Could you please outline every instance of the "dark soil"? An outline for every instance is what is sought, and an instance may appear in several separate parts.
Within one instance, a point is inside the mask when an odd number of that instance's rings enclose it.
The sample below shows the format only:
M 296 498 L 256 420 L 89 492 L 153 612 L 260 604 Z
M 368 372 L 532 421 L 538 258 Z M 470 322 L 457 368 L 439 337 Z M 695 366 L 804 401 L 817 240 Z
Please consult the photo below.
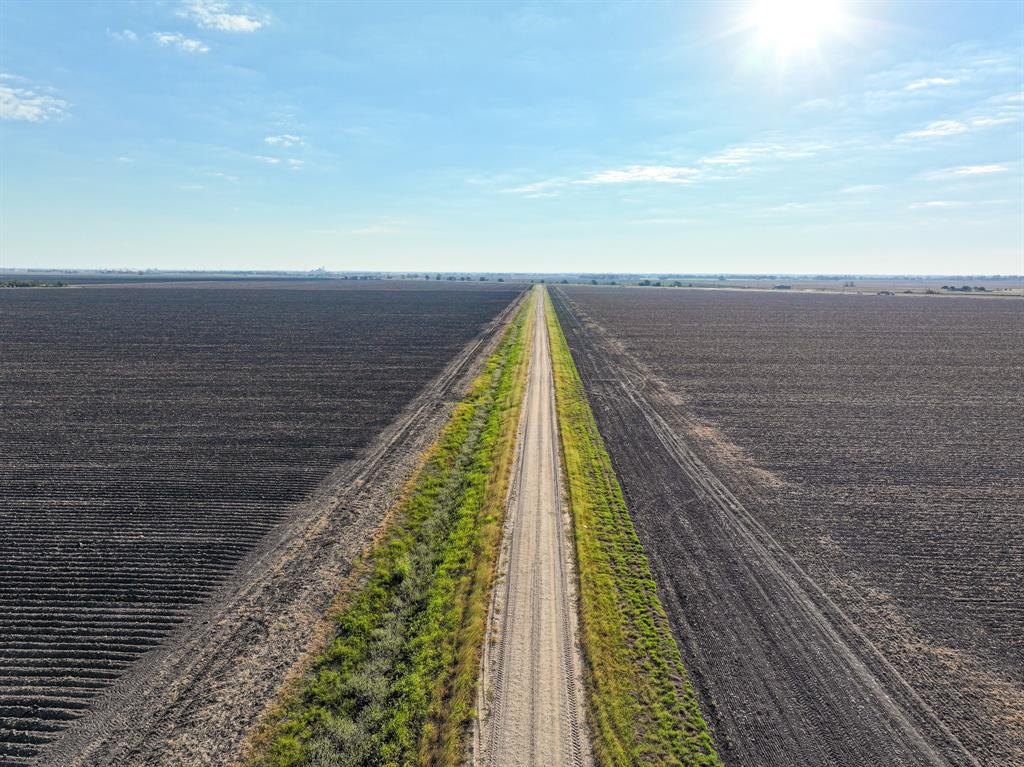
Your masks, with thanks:
M 730 765 L 1016 765 L 1024 763 L 1024 365 L 1024 301 L 942 297 L 855 296 L 566 287 L 555 291 L 559 314 L 679 641 L 725 762 Z
M 334 288 L 219 287 L 102 288 L 8 291 L 0 295 L 0 517 L 0 766 L 25 764 L 72 723 L 72 734 L 41 757 L 44 764 L 149 764 L 181 750 L 180 763 L 212 764 L 231 751 L 306 642 L 346 567 L 375 529 L 390 497 L 466 376 L 518 286 L 414 286 L 389 283 L 337 283 Z M 218 735 L 217 758 L 188 732 L 203 726 L 204 706 L 231 699 L 236 687 L 251 695 Z M 131 749 L 158 736 L 171 739 L 142 757 Z M 148 700 L 162 706 L 156 725 L 137 706 Z M 119 757 L 106 759 L 112 741 L 122 750 Z M 251 684 L 229 682 L 232 673 Z

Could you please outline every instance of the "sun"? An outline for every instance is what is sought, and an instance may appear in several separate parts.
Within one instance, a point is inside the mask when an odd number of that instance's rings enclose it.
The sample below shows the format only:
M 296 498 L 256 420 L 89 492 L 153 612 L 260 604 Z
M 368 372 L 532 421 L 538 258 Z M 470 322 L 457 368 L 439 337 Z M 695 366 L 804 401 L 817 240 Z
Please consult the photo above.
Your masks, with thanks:
M 842 4 L 837 0 L 758 0 L 750 11 L 746 21 L 759 42 L 766 47 L 772 48 L 783 60 L 802 51 L 819 50 L 826 38 L 842 30 L 845 19 Z

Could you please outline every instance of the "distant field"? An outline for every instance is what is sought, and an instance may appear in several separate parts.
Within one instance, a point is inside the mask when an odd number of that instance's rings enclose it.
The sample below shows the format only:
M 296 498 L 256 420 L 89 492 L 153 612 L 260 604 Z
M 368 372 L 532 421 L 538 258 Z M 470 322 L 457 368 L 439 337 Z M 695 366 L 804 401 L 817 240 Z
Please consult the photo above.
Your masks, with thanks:
M 951 764 L 1017 765 L 1024 762 L 1024 386 L 1024 301 L 630 289 L 560 286 L 553 292 L 563 326 L 681 647 L 723 759 L 728 765 Z
M 0 564 L 0 765 L 21 765 L 91 706 L 91 701 L 231 576 L 234 566 L 335 468 L 352 460 L 410 403 L 459 351 L 514 300 L 520 287 L 387 282 L 338 282 L 311 291 L 302 286 L 138 287 L 6 291 L 0 294 Z

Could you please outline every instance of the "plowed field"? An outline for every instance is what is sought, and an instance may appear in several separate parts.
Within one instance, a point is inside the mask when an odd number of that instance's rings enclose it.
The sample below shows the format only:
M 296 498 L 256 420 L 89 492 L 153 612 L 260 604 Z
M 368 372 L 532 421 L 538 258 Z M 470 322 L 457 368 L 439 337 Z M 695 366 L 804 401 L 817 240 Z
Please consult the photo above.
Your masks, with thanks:
M 979 298 L 823 295 L 565 287 L 554 290 L 556 306 L 686 661 L 723 758 L 730 765 L 1016 765 L 1024 763 L 1024 391 L 1024 301 Z
M 234 574 L 238 564 L 337 468 L 355 460 L 518 295 L 520 288 L 494 285 L 428 285 L 387 282 L 281 289 L 272 286 L 25 289 L 0 293 L 0 765 L 24 765 L 71 722 L 91 710 L 94 699 Z M 437 397 L 452 395 L 439 385 Z

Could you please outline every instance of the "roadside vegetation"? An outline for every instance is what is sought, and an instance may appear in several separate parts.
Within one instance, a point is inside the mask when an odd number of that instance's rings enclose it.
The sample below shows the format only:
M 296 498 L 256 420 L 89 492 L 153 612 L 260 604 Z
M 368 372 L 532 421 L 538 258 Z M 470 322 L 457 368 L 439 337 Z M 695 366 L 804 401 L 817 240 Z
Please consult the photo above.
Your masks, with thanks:
M 257 738 L 249 764 L 255 767 L 291 767 L 295 765 L 456 765 L 465 757 L 467 731 L 472 719 L 490 596 L 501 538 L 506 493 L 511 472 L 533 322 L 532 296 L 516 317 L 408 487 L 387 530 L 365 558 L 365 575 L 337 610 L 333 638 Z
M 569 503 L 574 528 L 580 603 L 580 626 L 589 727 L 596 762 L 603 767 L 666 765 L 721 767 L 657 593 L 646 557 L 639 541 L 552 303 L 547 301 L 547 315 L 561 439 Z

